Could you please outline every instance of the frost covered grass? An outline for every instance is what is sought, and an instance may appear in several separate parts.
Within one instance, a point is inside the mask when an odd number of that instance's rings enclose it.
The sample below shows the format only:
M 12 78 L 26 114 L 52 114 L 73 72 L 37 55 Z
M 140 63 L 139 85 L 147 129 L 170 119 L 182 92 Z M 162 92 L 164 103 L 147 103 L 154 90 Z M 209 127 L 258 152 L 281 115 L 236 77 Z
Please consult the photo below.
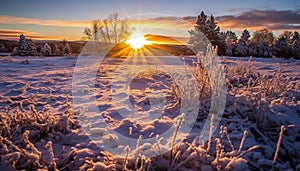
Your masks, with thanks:
M 273 66 L 267 65 L 258 65 L 250 57 L 248 61 L 237 61 L 235 65 L 230 65 L 227 68 L 227 77 L 229 96 L 227 101 L 227 105 L 232 107 L 227 107 L 223 116 L 225 122 L 229 123 L 228 127 L 237 126 L 234 123 L 242 124 L 239 127 L 246 129 L 254 141 L 260 144 L 260 149 L 247 159 L 250 164 L 257 169 L 270 169 L 281 170 L 291 168 L 296 168 L 300 161 L 296 159 L 299 154 L 299 125 L 299 113 L 300 83 L 297 74 L 299 74 L 299 64 L 293 65 L 295 74 L 289 72 L 288 68 L 284 67 L 286 64 L 282 61 L 277 61 Z M 267 71 L 272 67 L 273 67 L 272 73 Z M 288 127 L 285 131 L 281 128 Z M 276 159 L 280 161 L 275 164 Z M 281 156 L 280 159 L 276 157 Z M 294 146 L 291 144 L 297 144 Z M 247 138 L 245 142 L 247 143 Z
M 134 149 L 124 147 L 125 153 L 133 152 L 137 154 L 142 150 L 151 150 L 159 154 L 151 158 L 141 155 L 135 159 L 124 156 L 113 155 L 96 146 L 81 130 L 77 117 L 80 111 L 74 111 L 70 93 L 70 81 L 72 68 L 77 59 L 67 58 L 42 58 L 36 57 L 27 59 L 16 57 L 11 59 L 1 61 L 1 79 L 0 110 L 0 161 L 1 159 L 0 170 L 18 169 L 31 170 L 272 170 L 295 170 L 300 167 L 300 122 L 299 118 L 300 108 L 300 91 L 299 62 L 295 61 L 253 58 L 248 60 L 226 57 L 222 61 L 225 70 L 228 92 L 225 110 L 220 123 L 215 132 L 209 131 L 209 137 L 207 142 L 203 141 L 198 137 L 206 120 L 212 123 L 216 117 L 207 118 L 211 103 L 210 99 L 212 91 L 210 87 L 209 70 L 205 69 L 198 59 L 193 57 L 186 57 L 184 60 L 190 67 L 198 81 L 198 88 L 201 93 L 200 100 L 200 108 L 196 124 L 191 132 L 191 136 L 178 142 L 172 141 L 172 150 L 160 155 L 159 151 L 166 147 L 162 144 L 163 137 L 153 131 L 152 125 L 138 125 L 122 120 L 118 121 L 117 129 L 124 127 L 124 134 L 138 137 Z M 141 74 L 135 81 L 142 84 L 145 79 L 154 87 L 169 85 L 170 92 L 168 99 L 170 103 L 168 108 L 170 116 L 174 112 L 181 96 L 174 82 L 151 82 L 154 77 L 169 81 L 163 73 L 153 71 L 146 74 Z M 147 107 L 147 99 L 136 91 L 131 91 L 132 98 L 139 110 Z M 104 78 L 99 84 L 99 89 L 96 95 L 106 97 L 105 93 L 110 82 Z M 165 125 L 177 122 L 171 119 L 165 120 L 168 115 L 154 123 Z M 152 144 L 144 143 L 143 138 L 156 137 L 156 142 Z M 116 117 L 108 109 L 106 114 L 112 124 Z M 95 130 L 95 134 L 103 134 L 103 138 L 109 138 L 102 129 Z M 109 106 L 106 100 L 100 101 L 100 105 Z M 138 132 L 137 127 L 142 127 L 144 132 Z M 179 133 L 174 132 L 173 140 Z M 182 120 L 177 126 L 179 126 L 186 121 Z M 28 64 L 24 64 L 23 60 L 28 60 Z M 110 74 L 108 69 L 106 74 Z
M 17 107 L 11 111 L 8 107 L 4 112 L 1 113 L 1 120 L 0 127 L 2 131 L 1 134 L 1 168 L 14 168 L 19 170 L 24 169 L 34 169 L 32 170 L 43 169 L 55 170 L 58 168 L 63 168 L 66 163 L 62 162 L 68 159 L 69 156 L 55 158 L 53 151 L 52 143 L 65 138 L 67 134 L 70 134 L 72 129 L 79 127 L 75 120 L 74 113 L 67 102 L 66 111 L 62 115 L 56 116 L 49 113 L 39 112 L 36 111 L 34 105 L 30 105 L 30 111 L 26 111 Z M 48 149 L 42 152 L 37 146 L 46 148 Z M 50 161 L 45 156 L 48 152 L 50 156 Z

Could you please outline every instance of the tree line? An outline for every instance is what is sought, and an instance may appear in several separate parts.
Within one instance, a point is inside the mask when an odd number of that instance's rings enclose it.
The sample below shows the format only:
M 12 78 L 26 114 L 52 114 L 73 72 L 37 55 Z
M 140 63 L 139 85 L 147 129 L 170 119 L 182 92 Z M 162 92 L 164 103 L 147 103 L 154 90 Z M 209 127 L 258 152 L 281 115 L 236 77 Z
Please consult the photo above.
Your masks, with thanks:
M 30 38 L 28 38 L 23 34 L 21 34 L 18 41 L 8 40 L 1 40 L 0 43 L 0 51 L 3 52 L 10 52 L 13 56 L 17 55 L 20 56 L 62 56 L 74 54 L 79 54 L 84 44 L 84 42 L 70 42 L 64 39 L 65 40 L 59 41 L 34 41 Z
M 209 17 L 202 12 L 197 17 L 194 30 L 189 30 L 190 38 L 189 43 L 191 44 L 191 48 L 197 53 L 200 51 L 205 51 L 206 46 L 209 42 L 218 47 L 218 55 L 239 56 L 245 56 L 268 57 L 279 57 L 300 59 L 300 37 L 298 31 L 285 31 L 276 38 L 272 32 L 272 31 L 265 29 L 259 30 L 254 32 L 252 38 L 250 39 L 251 35 L 247 29 L 244 30 L 239 39 L 236 35 L 235 32 L 231 31 L 221 32 L 220 28 L 212 15 Z

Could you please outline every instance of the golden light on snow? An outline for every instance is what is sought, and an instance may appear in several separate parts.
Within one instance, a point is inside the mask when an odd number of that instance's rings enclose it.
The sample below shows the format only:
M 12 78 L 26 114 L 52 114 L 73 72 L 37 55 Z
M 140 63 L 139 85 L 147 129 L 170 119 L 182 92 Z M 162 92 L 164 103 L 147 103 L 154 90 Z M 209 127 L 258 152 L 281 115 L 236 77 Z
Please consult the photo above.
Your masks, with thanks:
M 129 37 L 127 41 L 125 43 L 130 45 L 132 48 L 136 50 L 141 48 L 145 45 L 150 44 L 150 42 L 148 42 L 145 38 L 143 34 L 133 34 L 133 35 Z

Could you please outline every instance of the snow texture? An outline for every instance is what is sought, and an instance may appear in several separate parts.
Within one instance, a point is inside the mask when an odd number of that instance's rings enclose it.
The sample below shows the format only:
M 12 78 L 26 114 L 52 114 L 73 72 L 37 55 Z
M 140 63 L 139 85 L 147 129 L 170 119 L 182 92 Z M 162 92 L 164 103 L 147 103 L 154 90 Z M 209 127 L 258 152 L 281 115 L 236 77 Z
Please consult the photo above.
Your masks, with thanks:
M 178 123 L 180 96 L 174 81 L 168 74 L 153 70 L 141 73 L 134 78 L 130 86 L 130 100 L 135 110 L 139 111 L 140 115 L 136 119 L 145 120 L 158 109 L 150 108 L 150 103 L 165 109 L 161 117 L 145 122 L 124 118 L 117 114 L 111 100 L 109 89 L 112 83 L 111 77 L 121 59 L 109 59 L 99 70 L 95 85 L 95 97 L 104 117 L 111 128 L 128 137 L 133 137 L 137 139 L 134 150 L 127 147 L 117 147 L 116 137 L 108 133 L 106 128 L 93 128 L 93 122 L 89 134 L 83 131 L 79 119 L 86 109 L 74 110 L 72 100 L 72 76 L 77 57 L 73 56 L 61 57 L 14 57 L 0 57 L 0 60 L 0 157 L 0 170 L 130 170 L 272 170 L 296 170 L 300 165 L 300 61 L 270 58 L 260 58 L 246 57 L 242 58 L 230 57 L 221 57 L 223 66 L 226 72 L 227 97 L 225 110 L 220 123 L 215 132 L 210 134 L 210 138 L 208 142 L 203 141 L 199 135 L 205 123 L 211 105 L 209 95 L 211 90 L 199 81 L 199 86 L 203 88 L 197 121 L 189 135 L 180 141 L 175 142 L 171 152 L 166 152 L 150 159 L 142 155 L 134 159 L 124 156 L 113 155 L 99 147 L 89 138 L 95 136 L 101 136 L 107 145 L 125 150 L 125 154 L 132 153 L 138 155 L 142 151 L 154 153 L 167 147 L 161 142 L 166 141 L 158 135 Z M 192 56 L 179 57 L 188 64 L 191 70 L 199 72 L 196 57 Z M 273 161 L 279 138 L 282 125 L 286 128 L 282 135 L 278 151 L 278 157 Z M 166 101 L 160 101 L 159 94 L 148 94 L 155 89 L 162 91 Z M 143 142 L 149 137 L 155 137 L 156 141 L 152 144 Z M 203 74 L 194 75 L 198 79 L 207 80 Z M 90 87 L 82 86 L 81 91 L 90 91 Z M 119 110 L 130 110 L 123 106 L 117 106 Z M 242 47 L 239 53 L 243 54 Z

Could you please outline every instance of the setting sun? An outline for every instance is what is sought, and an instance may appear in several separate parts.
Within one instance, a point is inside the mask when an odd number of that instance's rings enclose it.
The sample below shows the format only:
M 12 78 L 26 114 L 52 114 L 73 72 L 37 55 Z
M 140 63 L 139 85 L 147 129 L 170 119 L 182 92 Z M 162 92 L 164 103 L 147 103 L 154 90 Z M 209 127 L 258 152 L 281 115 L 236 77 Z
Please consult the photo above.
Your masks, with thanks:
M 149 44 L 149 43 L 145 38 L 143 34 L 136 34 L 131 36 L 130 36 L 126 42 L 125 43 L 130 45 L 132 48 L 136 50 L 144 46 L 145 45 Z

